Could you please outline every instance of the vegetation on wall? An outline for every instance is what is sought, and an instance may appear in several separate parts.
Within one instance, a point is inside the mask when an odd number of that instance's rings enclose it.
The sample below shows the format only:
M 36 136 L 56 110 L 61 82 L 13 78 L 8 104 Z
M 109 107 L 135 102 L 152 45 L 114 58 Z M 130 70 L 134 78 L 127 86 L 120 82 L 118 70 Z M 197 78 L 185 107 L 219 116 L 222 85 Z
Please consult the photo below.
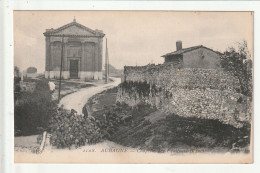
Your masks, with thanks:
M 136 97 L 135 93 L 136 94 L 140 97 L 138 98 L 143 98 L 151 96 L 153 97 L 162 92 L 165 98 L 173 97 L 172 96 L 172 95 L 168 90 L 161 88 L 163 87 L 158 87 L 154 84 L 150 84 L 146 81 L 142 82 L 143 81 L 125 81 L 119 85 L 119 88 L 121 88 L 123 92 L 128 94 L 131 96 Z
M 136 81 L 126 81 L 122 83 L 121 83 L 119 87 L 121 87 L 123 91 L 124 92 L 129 94 L 130 95 L 135 92 L 138 93 L 138 94 L 140 98 L 144 97 L 148 97 L 150 92 L 150 85 L 145 81 L 146 82 Z

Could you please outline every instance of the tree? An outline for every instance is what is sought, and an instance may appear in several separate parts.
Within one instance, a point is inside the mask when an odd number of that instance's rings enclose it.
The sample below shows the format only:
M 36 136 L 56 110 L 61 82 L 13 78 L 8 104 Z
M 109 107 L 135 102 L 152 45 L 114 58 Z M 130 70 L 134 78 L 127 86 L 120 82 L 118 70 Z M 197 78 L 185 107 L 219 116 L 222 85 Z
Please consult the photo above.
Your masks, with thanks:
M 14 77 L 19 77 L 20 70 L 19 67 L 15 66 L 14 69 Z
M 237 50 L 233 47 L 228 48 L 221 57 L 221 65 L 225 70 L 230 71 L 234 74 L 233 75 L 237 77 L 239 81 L 241 92 L 243 94 L 247 96 L 252 96 L 252 63 L 251 56 L 248 50 L 247 42 L 245 41 L 241 41 L 243 42 L 237 43 Z
M 37 68 L 33 67 L 29 67 L 28 69 L 27 67 L 27 73 L 37 73 Z
M 51 116 L 56 110 L 55 110 L 57 106 L 55 101 L 52 100 L 52 95 L 49 89 L 48 82 L 47 80 L 37 80 L 36 83 L 36 89 L 32 92 L 21 92 L 19 96 L 19 100 L 20 100 L 19 104 L 16 104 L 14 108 L 14 118 L 15 136 L 28 135 L 33 135 L 37 134 L 42 133 L 42 130 L 46 130 L 48 127 Z

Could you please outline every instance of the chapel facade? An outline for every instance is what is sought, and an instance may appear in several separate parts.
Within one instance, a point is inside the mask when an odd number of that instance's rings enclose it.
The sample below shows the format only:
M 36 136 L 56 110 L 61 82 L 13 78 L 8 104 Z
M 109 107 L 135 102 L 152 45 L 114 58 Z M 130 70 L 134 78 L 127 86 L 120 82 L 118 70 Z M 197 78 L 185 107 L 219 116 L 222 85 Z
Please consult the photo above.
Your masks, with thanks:
M 56 29 L 46 29 L 46 32 L 44 33 L 46 45 L 46 53 L 45 74 L 45 78 L 60 78 L 60 69 L 62 63 L 62 79 L 79 79 L 84 81 L 89 80 L 102 80 L 103 76 L 102 71 L 102 63 L 103 41 L 103 37 L 106 35 L 100 30 L 93 30 L 76 22 L 76 18 L 72 22 Z

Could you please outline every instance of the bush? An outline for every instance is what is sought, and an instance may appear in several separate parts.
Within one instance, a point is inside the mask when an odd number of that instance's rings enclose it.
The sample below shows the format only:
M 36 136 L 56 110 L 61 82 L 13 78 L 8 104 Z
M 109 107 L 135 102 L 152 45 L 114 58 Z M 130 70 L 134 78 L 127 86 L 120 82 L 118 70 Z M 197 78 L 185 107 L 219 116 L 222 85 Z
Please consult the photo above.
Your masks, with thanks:
M 37 68 L 33 67 L 29 67 L 28 69 L 27 67 L 27 73 L 37 73 Z
M 101 134 L 102 134 L 104 139 L 106 139 L 111 140 L 111 136 L 115 133 L 119 126 L 119 124 L 123 122 L 123 116 L 117 113 L 121 111 L 122 110 L 116 110 L 116 106 L 113 106 L 109 108 L 105 108 L 102 110 L 94 112 L 93 115 L 95 117 L 97 125 L 100 130 Z
M 74 144 L 76 148 L 82 146 L 86 144 L 94 144 L 101 141 L 102 140 L 102 136 L 99 129 L 96 124 L 95 120 L 92 118 L 82 117 L 81 115 L 77 115 L 75 111 L 73 110 L 69 111 L 62 108 L 59 108 L 52 116 L 51 121 L 50 119 L 49 127 L 48 131 L 52 134 L 51 139 L 51 144 L 55 146 L 57 146 L 57 148 L 64 148 L 68 147 L 69 149 Z
M 232 144 L 236 143 L 239 141 L 241 142 L 237 145 L 242 148 L 247 146 L 250 142 L 250 124 L 246 124 L 241 128 L 236 128 L 230 125 L 224 124 L 216 120 L 201 119 L 194 117 L 181 117 L 175 114 L 171 114 L 164 119 L 160 120 L 152 125 L 153 131 L 156 136 L 162 137 L 163 140 L 168 142 L 168 148 L 174 148 L 180 143 L 186 146 L 194 147 L 198 149 L 199 148 L 208 147 L 206 148 L 222 147 L 228 149 L 232 149 Z M 161 138 L 154 137 L 151 144 L 154 147 L 158 146 L 162 142 Z M 244 138 L 245 136 L 249 136 L 248 138 Z
M 19 97 L 17 98 L 19 102 L 19 103 L 15 105 L 14 112 L 14 114 L 15 136 L 28 135 L 33 135 L 38 134 L 42 132 L 42 130 L 46 129 L 48 126 L 49 119 L 56 107 L 56 102 L 52 101 L 52 97 L 50 92 L 49 89 L 48 82 L 47 80 L 43 80 L 41 81 L 37 81 L 35 90 L 31 93 L 32 92 L 23 92 L 19 93 Z
M 21 78 L 19 77 L 14 77 L 14 101 L 16 101 L 20 94 L 21 88 L 20 89 L 20 84 Z

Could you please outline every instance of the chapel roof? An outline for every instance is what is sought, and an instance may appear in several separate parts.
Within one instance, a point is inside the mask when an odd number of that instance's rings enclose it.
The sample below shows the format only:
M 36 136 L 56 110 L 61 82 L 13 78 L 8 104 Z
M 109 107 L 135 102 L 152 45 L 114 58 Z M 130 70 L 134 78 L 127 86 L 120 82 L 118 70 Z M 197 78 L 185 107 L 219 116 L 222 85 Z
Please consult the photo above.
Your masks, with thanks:
M 83 25 L 78 23 L 75 18 L 74 18 L 73 22 L 67 24 L 56 29 L 46 29 L 46 32 L 42 33 L 46 36 L 68 36 L 85 37 L 103 37 L 106 35 L 101 31 L 103 30 L 93 30 Z

